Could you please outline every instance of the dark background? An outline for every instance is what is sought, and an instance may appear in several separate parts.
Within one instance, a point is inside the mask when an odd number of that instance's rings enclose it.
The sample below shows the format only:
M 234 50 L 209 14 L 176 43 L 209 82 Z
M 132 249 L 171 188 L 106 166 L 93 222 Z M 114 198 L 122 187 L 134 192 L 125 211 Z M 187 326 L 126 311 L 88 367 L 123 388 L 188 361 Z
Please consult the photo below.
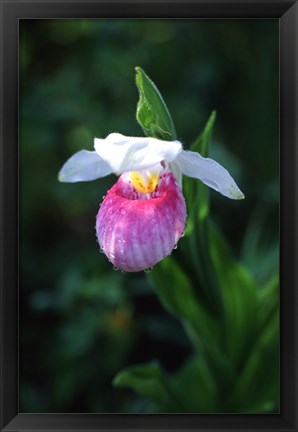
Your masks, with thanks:
M 203 128 L 212 110 L 216 109 L 217 115 L 210 155 L 229 170 L 246 196 L 245 200 L 237 204 L 211 192 L 211 217 L 224 233 L 235 254 L 248 267 L 255 278 L 261 282 L 276 268 L 278 260 L 278 205 L 279 199 L 278 138 L 279 134 L 278 93 L 278 53 L 279 31 L 278 20 L 59 20 L 20 20 L 20 299 L 20 412 L 143 412 L 147 402 L 129 390 L 114 388 L 111 383 L 117 372 L 127 365 L 158 359 L 167 371 L 174 371 L 181 365 L 191 349 L 179 322 L 163 309 L 144 273 L 124 274 L 114 271 L 104 255 L 100 254 L 95 237 L 95 216 L 103 196 L 117 178 L 112 176 L 89 183 L 62 184 L 57 181 L 58 171 L 69 156 L 83 148 L 92 150 L 94 137 L 104 137 L 112 131 L 135 136 L 143 134 L 135 119 L 137 96 L 134 67 L 141 66 L 159 88 L 173 117 L 179 140 L 188 148 Z

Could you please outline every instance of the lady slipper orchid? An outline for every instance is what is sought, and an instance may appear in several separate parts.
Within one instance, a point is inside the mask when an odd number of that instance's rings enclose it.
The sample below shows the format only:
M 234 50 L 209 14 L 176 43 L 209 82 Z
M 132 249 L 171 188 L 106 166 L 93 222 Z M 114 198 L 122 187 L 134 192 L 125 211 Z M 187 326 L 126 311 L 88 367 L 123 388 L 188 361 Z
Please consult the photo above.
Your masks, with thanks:
M 114 173 L 120 177 L 113 187 L 109 190 L 100 207 L 96 219 L 96 234 L 101 249 L 116 268 L 129 272 L 136 272 L 150 268 L 172 252 L 181 236 L 183 236 L 186 218 L 186 206 L 182 191 L 182 174 L 201 180 L 205 184 L 231 199 L 242 199 L 244 196 L 227 170 L 210 158 L 204 158 L 198 153 L 184 150 L 180 141 L 165 141 L 149 137 L 128 137 L 118 133 L 112 133 L 104 139 L 95 138 L 94 145 L 95 151 L 82 150 L 72 156 L 63 166 L 58 177 L 61 182 L 73 182 L 94 180 Z

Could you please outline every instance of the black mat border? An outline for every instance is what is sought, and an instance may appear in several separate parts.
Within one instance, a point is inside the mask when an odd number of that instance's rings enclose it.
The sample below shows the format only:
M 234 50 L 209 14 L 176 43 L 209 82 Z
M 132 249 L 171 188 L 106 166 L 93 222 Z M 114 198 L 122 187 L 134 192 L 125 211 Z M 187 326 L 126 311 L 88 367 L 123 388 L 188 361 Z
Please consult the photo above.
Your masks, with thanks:
M 97 1 L 70 0 L 54 1 L 0 0 L 1 50 L 0 128 L 1 134 L 0 159 L 0 193 L 1 291 L 0 303 L 1 337 L 0 427 L 2 431 L 175 431 L 284 431 L 297 431 L 297 316 L 298 312 L 297 301 L 297 222 L 298 218 L 297 157 L 297 111 L 298 2 L 280 0 L 254 1 L 241 0 L 231 1 L 166 1 L 162 0 L 146 1 Z M 18 414 L 18 407 L 18 26 L 19 20 L 28 18 L 257 18 L 277 18 L 280 23 L 280 187 L 281 194 L 280 207 L 281 337 L 281 408 L 279 414 L 242 415 L 238 414 L 175 414 L 171 415 L 123 414 Z

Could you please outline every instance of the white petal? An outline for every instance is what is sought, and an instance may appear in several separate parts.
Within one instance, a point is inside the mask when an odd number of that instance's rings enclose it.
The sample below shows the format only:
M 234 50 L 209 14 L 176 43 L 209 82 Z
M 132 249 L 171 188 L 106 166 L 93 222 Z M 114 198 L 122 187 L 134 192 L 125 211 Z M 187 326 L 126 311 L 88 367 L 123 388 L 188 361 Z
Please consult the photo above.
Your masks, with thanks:
M 232 199 L 243 199 L 244 195 L 240 190 L 228 171 L 215 161 L 209 158 L 202 157 L 199 153 L 188 151 L 182 151 L 175 160 L 181 170 L 185 175 L 199 179 L 204 183 L 222 194 Z
M 59 181 L 64 182 L 71 182 L 88 181 L 103 177 L 111 173 L 112 171 L 109 165 L 99 157 L 97 153 L 94 151 L 81 150 L 73 155 L 71 158 L 69 158 L 63 166 L 58 175 Z
M 119 175 L 120 174 L 126 171 L 138 171 L 155 165 L 163 160 L 167 162 L 170 162 L 176 158 L 177 154 L 181 151 L 182 147 L 181 143 L 178 141 L 164 141 L 149 137 L 129 137 L 116 133 L 112 133 L 104 139 L 95 138 L 94 147 L 98 155 L 109 164 L 113 172 Z

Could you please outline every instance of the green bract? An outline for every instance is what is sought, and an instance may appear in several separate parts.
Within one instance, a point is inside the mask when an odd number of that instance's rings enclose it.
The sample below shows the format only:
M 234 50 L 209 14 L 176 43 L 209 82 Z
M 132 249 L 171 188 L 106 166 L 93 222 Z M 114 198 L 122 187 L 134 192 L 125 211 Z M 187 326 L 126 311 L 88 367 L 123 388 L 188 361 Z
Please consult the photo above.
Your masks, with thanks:
M 172 119 L 167 107 L 159 91 L 155 85 L 140 67 L 136 67 L 136 82 L 139 92 L 139 100 L 137 106 L 136 117 L 146 136 L 153 137 L 169 141 L 174 141 L 176 138 L 176 133 Z

